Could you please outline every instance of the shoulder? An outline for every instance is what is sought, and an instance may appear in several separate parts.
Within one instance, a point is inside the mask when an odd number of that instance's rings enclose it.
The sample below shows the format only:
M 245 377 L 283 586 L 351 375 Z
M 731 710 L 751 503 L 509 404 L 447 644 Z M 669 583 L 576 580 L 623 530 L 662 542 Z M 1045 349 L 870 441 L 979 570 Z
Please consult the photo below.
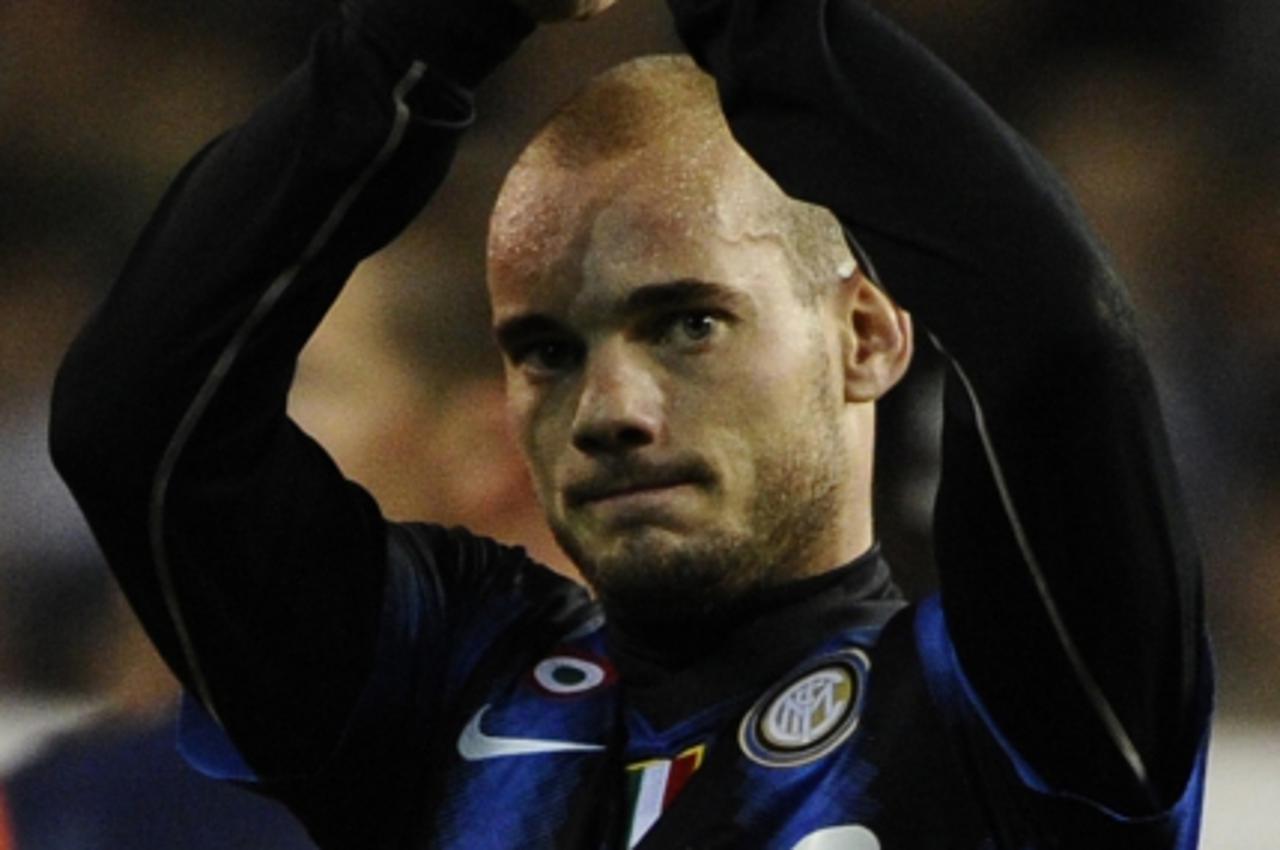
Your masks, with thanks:
M 522 547 L 507 544 L 460 528 L 421 523 L 389 524 L 387 542 L 389 567 L 387 601 L 391 606 L 408 599 L 417 599 L 443 618 L 438 621 L 455 632 L 459 627 L 478 628 L 494 636 L 520 623 L 522 630 L 545 629 L 551 632 L 568 632 L 596 614 L 596 608 L 585 588 L 580 583 L 532 559 Z
M 1196 718 L 1188 748 L 1193 755 L 1176 793 L 1166 800 L 1163 810 L 1135 815 L 1100 800 L 1097 787 L 1065 787 L 1046 776 L 1039 765 L 1013 742 L 985 705 L 981 691 L 970 682 L 952 644 L 940 599 L 934 596 L 914 607 L 911 622 L 916 654 L 929 702 L 952 745 L 975 774 L 969 779 L 1002 819 L 1008 817 L 1031 835 L 1074 836 L 1062 846 L 1190 846 L 1198 830 L 1203 797 L 1208 733 L 1213 700 L 1211 666 L 1206 656 L 1196 694 Z M 1043 718 L 1043 735 L 1055 736 L 1053 718 Z
M 469 588 L 474 591 L 502 594 L 555 595 L 586 601 L 587 592 L 579 582 L 533 559 L 523 547 L 506 543 L 474 533 L 465 528 L 423 523 L 391 523 L 387 533 L 388 560 L 395 569 L 408 570 L 420 575 L 429 574 L 432 580 L 452 588 Z

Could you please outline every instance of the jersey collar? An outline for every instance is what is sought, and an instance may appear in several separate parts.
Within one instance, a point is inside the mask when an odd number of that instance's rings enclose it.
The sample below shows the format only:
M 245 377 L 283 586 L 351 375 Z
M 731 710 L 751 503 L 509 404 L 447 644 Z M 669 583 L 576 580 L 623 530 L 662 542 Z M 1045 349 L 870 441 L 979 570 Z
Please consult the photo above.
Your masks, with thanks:
M 781 585 L 740 608 L 709 621 L 698 621 L 679 628 L 665 627 L 660 634 L 647 633 L 616 617 L 606 622 L 606 637 L 610 655 L 621 675 L 629 706 L 638 712 L 658 732 L 716 706 L 750 699 L 835 634 L 861 628 L 876 629 L 906 603 L 893 581 L 878 544 L 852 562 L 822 574 Z

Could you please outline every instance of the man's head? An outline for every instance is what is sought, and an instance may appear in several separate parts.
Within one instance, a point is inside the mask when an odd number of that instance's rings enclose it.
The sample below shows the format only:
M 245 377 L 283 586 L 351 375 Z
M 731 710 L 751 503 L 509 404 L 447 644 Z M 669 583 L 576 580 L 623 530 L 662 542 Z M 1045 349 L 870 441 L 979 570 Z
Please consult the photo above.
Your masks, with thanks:
M 596 79 L 549 122 L 524 151 L 502 189 L 491 223 L 487 270 L 498 338 L 506 358 L 510 410 L 541 501 L 557 537 L 607 603 L 637 613 L 652 606 L 703 611 L 746 592 L 830 568 L 862 552 L 871 542 L 870 493 L 873 404 L 904 372 L 911 348 L 910 320 L 858 272 L 837 223 L 827 211 L 789 199 L 732 139 L 719 109 L 713 82 L 684 58 L 656 57 L 633 61 Z

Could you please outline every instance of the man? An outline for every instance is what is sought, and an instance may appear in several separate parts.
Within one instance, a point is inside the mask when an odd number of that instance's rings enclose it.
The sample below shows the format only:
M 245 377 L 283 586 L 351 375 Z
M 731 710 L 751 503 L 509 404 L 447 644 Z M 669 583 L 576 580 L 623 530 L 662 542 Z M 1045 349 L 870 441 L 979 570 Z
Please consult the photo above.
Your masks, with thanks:
M 116 592 L 96 600 L 97 618 L 61 619 L 76 622 L 94 648 L 93 657 L 80 662 L 88 669 L 91 663 L 97 683 L 77 722 L 37 743 L 27 758 L 0 773 L 0 847 L 4 850 L 173 850 L 217 850 L 231 846 L 252 850 L 314 850 L 298 822 L 280 807 L 244 791 L 200 776 L 185 764 L 173 747 L 173 727 L 178 708 L 178 687 Z
M 199 776 L 174 751 L 171 715 L 166 711 L 153 718 L 106 718 L 59 737 L 39 757 L 0 781 L 0 848 L 7 850 L 114 850 L 125 847 L 137 850 L 181 848 L 185 850 L 220 850 L 227 847 L 267 850 L 310 850 L 314 847 L 295 819 L 282 809 L 243 790 Z
M 250 782 L 292 806 L 323 847 L 689 847 L 778 848 L 1193 847 L 1198 826 L 1208 695 L 1195 550 L 1185 525 L 1152 390 L 1121 295 L 1071 202 L 1038 157 L 937 62 L 860 0 L 670 0 L 680 34 L 715 86 L 680 59 L 647 59 L 600 78 L 550 121 L 513 169 L 493 214 L 489 284 L 514 420 L 549 522 L 601 601 L 514 551 L 455 529 L 390 523 L 283 414 L 293 357 L 356 263 L 404 227 L 441 179 L 457 134 L 470 120 L 469 90 L 541 19 L 589 15 L 608 3 L 362 0 L 319 38 L 309 64 L 244 126 L 205 150 L 175 184 L 110 297 L 69 355 L 58 384 L 52 447 L 136 608 L 194 696 L 183 746 L 205 771 Z M 875 401 L 898 379 L 912 350 L 912 324 L 901 302 L 952 358 L 935 531 L 942 596 L 912 607 L 898 597 L 874 542 L 869 503 Z

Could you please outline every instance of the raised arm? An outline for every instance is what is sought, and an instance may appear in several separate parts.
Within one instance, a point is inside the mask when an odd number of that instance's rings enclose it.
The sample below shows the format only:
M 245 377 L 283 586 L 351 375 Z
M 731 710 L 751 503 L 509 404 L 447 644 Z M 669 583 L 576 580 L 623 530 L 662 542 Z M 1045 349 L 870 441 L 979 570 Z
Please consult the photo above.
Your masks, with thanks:
M 791 195 L 832 208 L 874 262 L 885 286 L 938 341 L 952 363 L 935 534 L 946 616 L 964 670 L 997 724 L 1050 785 L 1132 811 L 1153 809 L 1177 796 L 1197 744 L 1195 694 L 1200 668 L 1201 609 L 1197 553 L 1183 510 L 1150 376 L 1138 343 L 1125 297 L 1076 207 L 1042 159 L 940 62 L 862 0 L 670 0 L 682 36 L 697 60 L 716 76 L 730 125 L 741 143 Z
M 473 116 L 469 90 L 533 28 L 529 15 L 502 0 L 462 3 L 369 1 L 349 4 L 347 18 L 320 31 L 308 60 L 246 123 L 210 145 L 180 174 L 138 244 L 121 276 L 64 361 L 55 392 L 51 438 L 54 459 L 81 504 L 116 574 L 161 652 L 186 684 L 228 727 L 263 745 L 252 755 L 260 768 L 299 771 L 315 766 L 335 740 L 365 679 L 378 627 L 386 547 L 386 525 L 369 495 L 343 477 L 322 450 L 287 419 L 284 407 L 296 356 L 358 261 L 394 237 L 416 214 L 445 175 L 457 136 Z M 310 706 L 281 719 L 266 706 Z

